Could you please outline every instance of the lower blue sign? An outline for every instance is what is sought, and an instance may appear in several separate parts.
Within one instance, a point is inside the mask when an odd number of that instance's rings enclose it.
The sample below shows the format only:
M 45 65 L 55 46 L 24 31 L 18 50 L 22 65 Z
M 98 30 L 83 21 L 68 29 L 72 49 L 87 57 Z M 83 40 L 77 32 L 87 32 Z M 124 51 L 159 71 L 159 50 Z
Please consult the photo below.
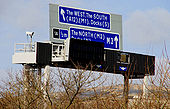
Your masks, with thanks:
M 74 28 L 70 28 L 70 38 L 73 38 L 78 39 L 91 41 L 102 42 L 104 43 L 104 48 L 115 49 L 120 49 L 119 45 L 119 41 L 120 35 L 116 33 L 105 33 L 107 32 L 94 31 L 82 29 Z
M 121 67 L 120 65 L 119 70 L 122 71 L 127 71 L 127 67 Z

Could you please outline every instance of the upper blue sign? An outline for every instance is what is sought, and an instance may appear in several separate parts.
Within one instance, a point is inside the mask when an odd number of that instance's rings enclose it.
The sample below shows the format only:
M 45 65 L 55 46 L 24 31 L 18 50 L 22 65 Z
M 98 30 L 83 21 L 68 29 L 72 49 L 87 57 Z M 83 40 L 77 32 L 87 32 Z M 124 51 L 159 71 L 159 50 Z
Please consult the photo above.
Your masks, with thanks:
M 116 33 L 109 33 L 97 31 L 94 31 L 82 29 L 74 28 L 70 28 L 70 38 L 72 38 L 84 40 L 94 41 L 99 42 L 103 42 L 104 44 L 104 48 L 115 49 L 120 49 L 119 44 L 119 39 L 120 35 Z
M 104 29 L 111 29 L 110 25 L 111 25 L 110 21 L 111 17 L 110 14 L 98 12 L 94 12 L 80 9 L 71 8 L 60 6 L 59 7 L 59 22 L 62 23 L 72 24 L 82 26 L 94 27 Z

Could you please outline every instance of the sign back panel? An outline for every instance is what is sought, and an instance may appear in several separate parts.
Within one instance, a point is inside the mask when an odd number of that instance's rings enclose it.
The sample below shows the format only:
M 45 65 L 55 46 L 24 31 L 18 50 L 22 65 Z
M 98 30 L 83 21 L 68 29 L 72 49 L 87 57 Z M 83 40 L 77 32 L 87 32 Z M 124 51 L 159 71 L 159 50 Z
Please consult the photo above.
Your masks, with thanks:
M 93 29 L 93 31 L 102 31 L 108 33 L 119 33 L 119 49 L 116 50 L 123 50 L 122 35 L 122 16 L 120 15 L 94 11 L 83 9 L 69 7 L 65 6 L 61 6 L 56 4 L 49 4 L 49 15 L 50 37 L 50 41 L 56 43 L 60 43 L 59 39 L 66 39 L 67 37 L 67 32 L 68 30 L 68 38 L 69 36 L 69 29 L 72 27 L 77 28 L 81 28 L 86 30 L 90 30 Z M 67 31 L 65 31 L 60 30 L 59 33 L 60 34 L 59 38 L 55 38 L 56 33 L 55 35 L 53 32 L 54 27 L 55 28 L 59 28 L 60 29 L 67 30 Z M 77 22 L 80 18 L 81 22 Z M 68 18 L 68 22 L 67 20 Z M 57 37 L 59 36 L 56 36 Z

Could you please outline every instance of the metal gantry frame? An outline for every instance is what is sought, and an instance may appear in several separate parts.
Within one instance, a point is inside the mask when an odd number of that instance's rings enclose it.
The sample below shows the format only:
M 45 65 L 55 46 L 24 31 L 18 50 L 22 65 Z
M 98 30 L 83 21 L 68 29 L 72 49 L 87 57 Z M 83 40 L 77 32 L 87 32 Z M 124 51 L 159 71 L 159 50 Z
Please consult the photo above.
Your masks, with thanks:
M 13 63 L 22 64 L 24 65 L 24 72 L 25 78 L 23 79 L 27 80 L 28 79 L 27 76 L 29 72 L 28 68 L 29 69 L 31 69 L 32 65 L 35 66 L 33 65 L 37 64 L 37 66 L 38 76 L 36 76 L 39 81 L 41 81 L 41 68 L 45 68 L 44 77 L 44 83 L 45 87 L 44 92 L 44 98 L 46 99 L 47 92 L 46 92 L 48 88 L 48 85 L 50 73 L 50 68 L 49 64 L 43 65 L 43 67 L 38 65 L 38 63 L 36 63 L 37 54 L 37 43 L 18 43 L 16 44 L 15 45 L 13 59 Z M 52 41 L 46 42 L 41 42 L 44 43 L 50 44 L 52 45 L 51 58 L 51 63 L 64 62 L 69 61 L 69 47 L 71 46 L 70 43 L 70 39 L 62 40 L 58 39 L 58 41 L 56 42 L 50 42 Z M 128 108 L 128 101 L 129 83 L 129 76 L 128 71 L 125 71 L 124 74 L 124 94 L 126 108 Z M 118 53 L 120 56 L 120 62 L 116 62 L 119 64 L 123 64 L 122 63 L 127 65 L 131 63 L 130 60 L 131 56 L 132 55 L 127 52 L 120 51 L 120 53 Z M 143 89 L 144 95 L 146 98 L 147 93 L 146 88 L 148 84 L 148 74 L 147 77 L 144 78 L 144 84 Z M 104 61 L 106 61 L 106 53 L 103 54 Z M 25 93 L 26 91 L 28 89 L 25 89 Z M 112 53 L 114 52 L 110 52 L 108 53 Z M 117 50 L 116 53 L 118 52 Z

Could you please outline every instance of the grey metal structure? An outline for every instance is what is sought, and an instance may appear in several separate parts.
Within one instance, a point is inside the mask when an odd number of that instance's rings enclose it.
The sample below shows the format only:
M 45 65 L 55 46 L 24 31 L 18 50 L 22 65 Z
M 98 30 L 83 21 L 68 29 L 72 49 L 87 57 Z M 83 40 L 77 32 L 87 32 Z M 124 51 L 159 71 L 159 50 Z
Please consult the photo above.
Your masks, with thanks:
M 50 41 L 52 42 L 59 43 L 63 43 L 63 40 L 59 40 L 55 38 L 53 38 L 53 36 L 52 32 L 53 28 L 56 28 L 69 30 L 70 27 L 78 28 L 82 28 L 90 30 L 99 31 L 106 32 L 119 33 L 120 35 L 120 49 L 118 50 L 123 50 L 122 35 L 122 16 L 120 15 L 114 14 L 110 14 L 111 16 L 110 23 L 111 21 L 111 28 L 110 30 L 106 29 L 102 29 L 91 27 L 86 26 L 74 25 L 60 23 L 58 19 L 59 19 L 59 13 L 58 15 L 59 9 L 59 5 L 55 4 L 49 4 L 49 15 L 50 13 L 49 17 L 50 31 Z

